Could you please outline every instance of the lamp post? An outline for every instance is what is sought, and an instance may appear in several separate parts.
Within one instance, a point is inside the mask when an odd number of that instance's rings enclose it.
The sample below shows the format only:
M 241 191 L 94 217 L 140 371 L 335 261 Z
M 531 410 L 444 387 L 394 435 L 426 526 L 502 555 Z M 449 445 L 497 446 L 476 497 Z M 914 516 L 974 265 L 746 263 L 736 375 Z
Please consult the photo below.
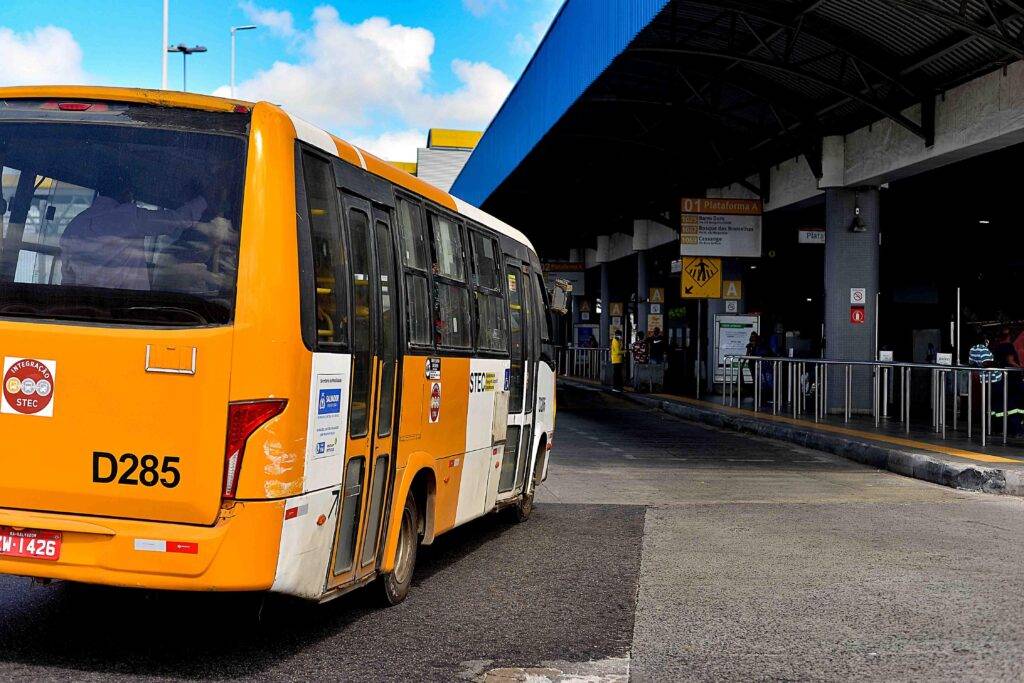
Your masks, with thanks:
M 207 51 L 207 48 L 203 46 L 195 46 L 189 47 L 182 43 L 175 46 L 169 46 L 167 49 L 168 52 L 180 52 L 183 57 L 183 85 L 182 90 L 187 92 L 187 56 L 194 53 L 202 53 Z
M 246 25 L 242 26 L 231 27 L 230 31 L 231 43 L 230 68 L 230 95 L 233 99 L 235 95 L 236 52 L 236 32 L 241 31 L 253 30 L 258 27 L 254 25 Z
M 161 59 L 162 73 L 161 87 L 164 91 L 168 89 L 168 51 L 166 47 L 168 44 L 169 22 L 169 0 L 163 0 L 163 16 L 162 39 L 162 61 Z

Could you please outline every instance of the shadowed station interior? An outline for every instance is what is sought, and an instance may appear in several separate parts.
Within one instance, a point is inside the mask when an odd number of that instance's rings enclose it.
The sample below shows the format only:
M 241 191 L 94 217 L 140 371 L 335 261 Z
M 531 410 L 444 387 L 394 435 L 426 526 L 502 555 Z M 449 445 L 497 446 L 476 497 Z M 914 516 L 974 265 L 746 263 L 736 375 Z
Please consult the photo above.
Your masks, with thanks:
M 742 374 L 746 408 L 828 421 L 837 415 L 844 424 L 864 420 L 908 434 L 916 428 L 981 448 L 1003 441 L 1000 387 L 981 385 L 977 375 L 942 368 L 965 365 L 979 329 L 995 344 L 1005 327 L 1014 339 L 1024 331 L 1024 312 L 1018 286 L 1024 245 L 1014 187 L 1024 136 L 1024 6 L 1008 0 L 770 0 L 675 0 L 603 4 L 566 1 L 524 73 L 455 181 L 451 191 L 531 234 L 551 274 L 572 279 L 575 294 L 561 330 L 565 348 L 608 347 L 617 328 L 627 344 L 659 326 L 668 342 L 662 387 L 666 393 L 736 403 L 737 377 Z M 582 351 L 569 354 L 568 374 L 610 384 L 612 372 Z M 749 331 L 758 331 L 766 354 L 791 361 L 739 370 Z M 700 278 L 713 276 L 710 291 L 692 288 L 691 264 Z

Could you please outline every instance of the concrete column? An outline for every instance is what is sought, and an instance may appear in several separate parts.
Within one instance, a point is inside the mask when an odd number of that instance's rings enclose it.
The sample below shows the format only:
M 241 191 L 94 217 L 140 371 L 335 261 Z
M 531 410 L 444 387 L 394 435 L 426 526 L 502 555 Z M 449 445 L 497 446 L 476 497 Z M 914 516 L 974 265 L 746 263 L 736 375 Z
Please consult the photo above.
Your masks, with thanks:
M 610 252 L 610 236 L 597 236 L 596 260 L 600 267 L 600 292 L 601 306 L 599 340 L 602 347 L 608 347 L 610 343 L 610 312 L 609 308 L 610 296 L 609 270 Z
M 647 334 L 649 306 L 648 299 L 647 252 L 645 249 L 637 252 L 636 256 L 637 260 L 637 322 L 638 330 Z
M 827 188 L 826 193 L 825 301 L 825 358 L 833 360 L 872 360 L 874 356 L 875 303 L 879 279 L 879 239 L 880 229 L 879 190 L 875 188 L 848 189 L 842 188 Z M 852 410 L 861 413 L 871 411 L 873 393 L 870 367 L 854 370 Z M 844 372 L 837 368 L 832 368 L 829 387 L 830 410 L 841 413 L 844 406 L 845 387 Z M 851 323 L 851 288 L 866 288 L 864 307 L 866 316 L 862 324 Z M 864 232 L 855 232 L 851 228 L 858 205 Z
M 600 326 L 600 343 L 602 347 L 608 347 L 610 343 L 610 311 L 609 306 L 610 296 L 609 267 L 609 263 L 600 263 L 600 293 L 601 303 Z

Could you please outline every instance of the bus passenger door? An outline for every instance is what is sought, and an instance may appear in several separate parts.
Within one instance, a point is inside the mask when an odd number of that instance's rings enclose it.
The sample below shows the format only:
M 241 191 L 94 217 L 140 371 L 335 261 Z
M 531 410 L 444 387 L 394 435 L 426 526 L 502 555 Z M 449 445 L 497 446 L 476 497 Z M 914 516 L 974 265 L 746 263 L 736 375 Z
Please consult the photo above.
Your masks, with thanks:
M 327 585 L 333 588 L 352 582 L 374 571 L 380 524 L 385 504 L 390 471 L 396 351 L 393 249 L 390 245 L 390 221 L 386 213 L 373 208 L 367 200 L 343 193 L 344 221 L 348 231 L 352 305 L 350 326 L 352 331 L 352 371 L 349 430 L 342 482 L 336 537 Z M 377 254 L 377 240 L 386 240 L 389 245 L 382 255 Z M 388 327 L 382 326 L 382 317 Z
M 398 348 L 398 299 L 400 295 L 396 271 L 391 219 L 386 211 L 375 208 L 373 214 L 373 239 L 376 257 L 379 322 L 377 345 L 374 430 L 373 453 L 369 479 L 370 486 L 356 579 L 372 574 L 376 569 L 388 503 L 392 494 L 394 430 L 399 359 Z
M 506 293 L 509 307 L 510 365 L 509 388 L 509 416 L 505 447 L 500 470 L 497 497 L 499 501 L 514 497 L 518 492 L 524 477 L 523 472 L 529 460 L 529 447 L 532 435 L 532 405 L 530 398 L 532 380 L 530 322 L 528 314 L 530 306 L 530 280 L 522 262 L 509 257 L 506 261 Z

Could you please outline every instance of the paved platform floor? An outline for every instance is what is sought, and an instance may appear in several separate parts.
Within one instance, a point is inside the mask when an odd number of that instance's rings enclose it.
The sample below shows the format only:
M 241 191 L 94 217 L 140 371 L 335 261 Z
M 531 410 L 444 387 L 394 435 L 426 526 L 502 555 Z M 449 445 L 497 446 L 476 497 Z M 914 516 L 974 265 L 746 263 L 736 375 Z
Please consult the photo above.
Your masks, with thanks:
M 566 390 L 560 394 L 554 460 L 534 517 L 522 526 L 491 516 L 441 538 L 422 553 L 411 598 L 397 608 L 379 609 L 361 592 L 320 607 L 270 599 L 257 624 L 251 600 L 228 596 L 163 594 L 59 585 L 32 587 L 24 578 L 0 577 L 0 678 L 20 680 L 190 679 L 357 680 L 556 680 L 625 681 L 793 679 L 846 680 L 1021 680 L 1024 672 L 1024 499 L 957 491 L 866 467 L 832 455 L 698 425 L 594 391 Z

